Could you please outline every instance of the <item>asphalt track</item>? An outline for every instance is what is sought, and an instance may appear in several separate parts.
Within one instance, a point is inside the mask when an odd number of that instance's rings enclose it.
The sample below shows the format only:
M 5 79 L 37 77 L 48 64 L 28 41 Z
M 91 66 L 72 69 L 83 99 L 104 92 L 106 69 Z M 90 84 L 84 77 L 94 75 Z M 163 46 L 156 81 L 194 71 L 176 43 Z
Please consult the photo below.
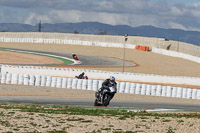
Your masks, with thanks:
M 21 96 L 0 96 L 0 102 L 3 103 L 11 102 L 12 103 L 19 103 L 40 104 L 45 104 L 62 105 L 83 106 L 93 106 L 94 99 L 84 99 L 62 98 L 42 97 Z M 117 100 L 113 99 L 110 104 L 109 107 L 118 108 L 148 109 L 176 109 L 182 111 L 200 111 L 200 104 L 193 104 L 173 103 L 168 103 L 170 102 L 162 103 L 158 102 L 140 101 Z M 81 64 L 77 64 L 75 65 L 82 66 L 122 66 L 123 62 L 123 61 L 111 58 L 100 57 L 94 56 L 78 55 L 79 59 L 82 63 Z M 42 51 L 25 50 L 19 49 L 9 49 L 12 50 L 17 50 L 24 51 L 35 52 L 43 54 L 43 53 L 48 54 L 70 58 L 72 58 L 72 54 L 66 53 L 58 53 Z M 129 62 L 125 62 L 126 67 L 127 66 L 133 66 L 136 65 Z M 4 50 L 10 48 L 0 48 L 0 49 Z M 32 64 L 27 64 L 30 65 Z
M 77 99 L 73 98 L 65 98 L 49 97 L 23 96 L 1 96 L 0 98 L 0 102 L 3 103 L 14 103 L 33 104 L 37 104 L 56 105 L 61 105 L 78 106 L 89 107 L 93 107 L 94 101 L 94 99 L 88 98 L 81 98 Z M 121 100 L 119 100 L 113 99 L 108 107 L 112 108 L 139 109 L 143 110 L 162 109 L 171 109 L 175 111 L 190 111 L 199 112 L 200 110 L 200 104 L 192 104 L 174 103 L 170 103 L 168 102 L 164 103 L 158 102 L 140 101 Z
M 81 60 L 81 64 L 74 64 L 77 66 L 121 66 L 123 65 L 123 61 L 118 59 L 111 58 L 105 57 L 94 56 L 82 55 L 78 55 L 77 53 L 77 55 L 79 59 L 80 62 Z M 72 59 L 72 53 L 60 53 L 52 52 L 40 51 L 28 50 L 22 49 L 6 48 L 0 47 L 0 50 L 15 50 L 27 52 L 33 52 L 41 54 L 48 54 L 58 56 L 66 57 Z M 136 65 L 130 62 L 125 61 L 125 65 L 128 66 L 134 66 Z M 62 64 L 56 64 L 53 66 L 58 66 Z M 24 64 L 23 65 L 33 65 L 33 64 Z M 45 64 L 45 65 L 49 66 L 47 65 L 53 65 L 51 64 Z M 17 65 L 22 65 L 21 63 Z M 69 64 L 64 64 L 64 65 L 68 65 Z M 35 65 L 37 65 L 37 64 L 34 64 Z M 38 64 L 39 65 L 40 65 L 42 64 Z M 63 64 L 61 65 L 63 66 Z

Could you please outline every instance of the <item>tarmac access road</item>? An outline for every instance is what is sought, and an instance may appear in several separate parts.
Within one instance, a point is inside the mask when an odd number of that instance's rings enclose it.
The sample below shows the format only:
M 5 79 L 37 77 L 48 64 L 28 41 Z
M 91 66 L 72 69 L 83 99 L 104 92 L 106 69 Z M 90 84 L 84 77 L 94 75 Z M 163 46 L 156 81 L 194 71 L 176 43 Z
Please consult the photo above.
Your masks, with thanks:
M 76 106 L 89 107 L 93 107 L 94 101 L 94 99 L 88 98 L 66 98 L 48 97 L 30 96 L 0 96 L 0 102 L 3 103 L 11 103 L 30 104 L 37 104 L 56 105 L 63 105 Z M 192 104 L 174 103 L 163 103 L 157 102 L 139 101 L 121 100 L 119 100 L 113 99 L 108 107 L 113 108 L 120 108 L 139 109 L 143 110 L 154 109 L 170 109 L 180 111 L 185 111 L 200 112 L 200 104 Z

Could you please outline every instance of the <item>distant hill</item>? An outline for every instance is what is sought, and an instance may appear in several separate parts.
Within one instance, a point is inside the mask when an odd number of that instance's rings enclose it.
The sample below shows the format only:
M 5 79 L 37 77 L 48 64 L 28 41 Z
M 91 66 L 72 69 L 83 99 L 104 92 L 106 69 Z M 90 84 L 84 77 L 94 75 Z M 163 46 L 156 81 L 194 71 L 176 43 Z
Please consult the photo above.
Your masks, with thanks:
M 132 27 L 125 25 L 116 25 L 116 26 L 95 22 L 84 22 L 80 23 L 60 23 L 52 24 L 46 23 L 42 24 L 42 32 L 53 32 L 70 33 L 91 34 L 95 34 L 106 35 L 104 34 L 111 35 L 121 35 L 128 34 L 134 36 L 154 37 L 165 38 L 172 40 L 180 41 L 194 44 L 200 46 L 200 32 L 194 31 L 186 31 L 178 29 L 164 29 L 151 26 L 146 26 Z M 25 24 L 13 23 L 0 23 L 0 31 L 3 32 L 37 32 L 38 30 L 38 25 L 34 26 Z

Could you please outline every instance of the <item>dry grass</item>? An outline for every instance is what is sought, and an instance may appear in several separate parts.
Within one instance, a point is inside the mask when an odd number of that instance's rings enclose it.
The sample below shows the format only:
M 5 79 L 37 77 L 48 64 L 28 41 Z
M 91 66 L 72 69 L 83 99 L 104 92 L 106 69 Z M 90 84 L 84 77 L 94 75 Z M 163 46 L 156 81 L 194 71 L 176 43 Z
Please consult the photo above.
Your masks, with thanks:
M 102 133 L 106 132 L 121 133 L 151 132 L 152 133 L 157 132 L 174 133 L 178 132 L 187 133 L 191 132 L 194 133 L 199 133 L 200 129 L 200 120 L 198 114 L 190 115 L 183 115 L 185 116 L 170 113 L 166 114 L 162 114 L 136 113 L 128 113 L 124 111 L 118 111 L 112 110 L 108 111 L 99 109 L 90 109 L 90 110 L 78 108 L 64 107 L 52 107 L 38 106 L 8 105 L 1 105 L 0 112 L 0 131 L 3 132 L 57 132 L 62 133 L 66 132 L 75 133 L 79 132 L 84 133 Z M 73 112 L 79 114 L 74 116 Z M 8 108 L 10 109 L 3 109 Z M 51 113 L 44 113 L 49 112 Z

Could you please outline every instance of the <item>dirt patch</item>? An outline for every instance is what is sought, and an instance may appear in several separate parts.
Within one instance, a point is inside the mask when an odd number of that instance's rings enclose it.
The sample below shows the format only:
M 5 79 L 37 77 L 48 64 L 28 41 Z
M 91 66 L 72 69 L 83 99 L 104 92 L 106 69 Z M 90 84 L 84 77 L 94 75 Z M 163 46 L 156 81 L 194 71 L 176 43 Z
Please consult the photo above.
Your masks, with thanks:
M 0 63 L 13 64 L 60 64 L 64 63 L 60 60 L 53 58 L 42 56 L 30 54 L 19 53 L 15 52 L 1 51 L 0 52 Z
M 122 116 L 115 116 L 109 115 L 111 116 L 106 115 L 100 116 L 78 115 L 63 114 L 45 113 L 41 113 L 31 112 L 31 109 L 27 112 L 21 112 L 17 109 L 2 109 L 1 107 L 0 112 L 0 131 L 3 132 L 55 132 L 86 133 L 92 132 L 103 133 L 114 132 L 118 133 L 131 132 L 129 133 L 139 132 L 143 132 L 147 133 L 148 132 L 155 133 L 153 132 L 166 133 L 173 133 L 177 132 L 188 133 L 199 133 L 200 129 L 200 118 L 175 117 L 165 117 L 156 115 L 154 116 L 150 116 L 146 115 L 146 116 L 139 115 L 126 118 Z M 57 111 L 57 108 L 51 108 Z

